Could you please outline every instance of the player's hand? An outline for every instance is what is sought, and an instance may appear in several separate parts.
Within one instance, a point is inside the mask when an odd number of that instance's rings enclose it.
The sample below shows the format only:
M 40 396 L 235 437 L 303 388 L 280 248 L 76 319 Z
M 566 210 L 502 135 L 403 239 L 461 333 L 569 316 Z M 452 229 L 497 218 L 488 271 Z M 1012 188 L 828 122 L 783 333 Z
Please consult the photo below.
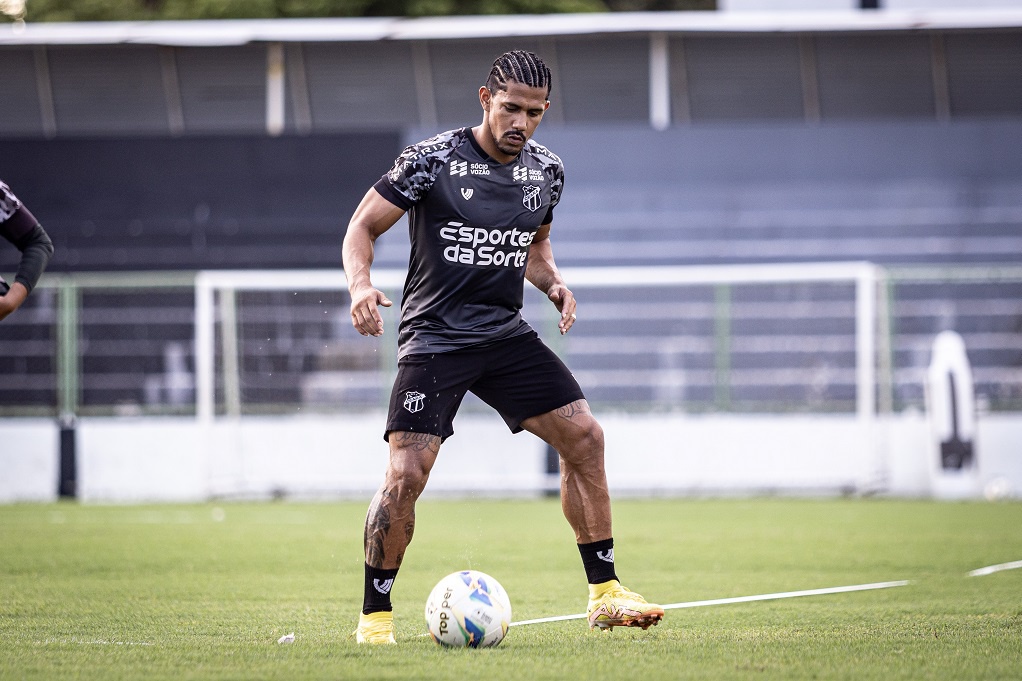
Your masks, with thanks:
M 0 320 L 2 320 L 15 310 L 17 307 L 8 301 L 7 302 L 6 296 L 0 296 Z
M 577 320 L 576 309 L 576 301 L 571 291 L 565 286 L 558 285 L 551 288 L 547 295 L 550 300 L 560 312 L 560 319 L 558 325 L 559 330 L 562 335 L 566 334 Z
M 383 320 L 378 308 L 381 306 L 390 307 L 392 303 L 381 290 L 370 287 L 352 293 L 351 314 L 353 326 L 362 336 L 373 336 L 377 337 L 383 335 Z
M 21 306 L 28 294 L 28 292 L 20 282 L 16 282 L 8 290 L 6 286 L 0 286 L 0 320 L 2 320 L 15 311 Z

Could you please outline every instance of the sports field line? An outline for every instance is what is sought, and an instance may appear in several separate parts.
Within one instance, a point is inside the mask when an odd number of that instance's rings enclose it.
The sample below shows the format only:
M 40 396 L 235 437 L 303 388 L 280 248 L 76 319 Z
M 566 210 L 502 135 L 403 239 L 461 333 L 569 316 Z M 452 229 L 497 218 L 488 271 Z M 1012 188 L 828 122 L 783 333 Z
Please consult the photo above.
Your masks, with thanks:
M 769 600 L 842 593 L 890 588 L 905 586 L 912 583 L 908 580 L 873 583 L 776 593 L 678 603 L 663 605 L 664 610 L 674 609 L 691 608 Z M 512 622 L 510 626 L 520 626 L 551 622 L 586 618 L 587 614 L 573 614 Z
M 1006 570 L 1017 569 L 1022 569 L 1022 561 L 1015 561 L 993 565 L 973 570 L 968 573 L 969 576 L 983 576 Z

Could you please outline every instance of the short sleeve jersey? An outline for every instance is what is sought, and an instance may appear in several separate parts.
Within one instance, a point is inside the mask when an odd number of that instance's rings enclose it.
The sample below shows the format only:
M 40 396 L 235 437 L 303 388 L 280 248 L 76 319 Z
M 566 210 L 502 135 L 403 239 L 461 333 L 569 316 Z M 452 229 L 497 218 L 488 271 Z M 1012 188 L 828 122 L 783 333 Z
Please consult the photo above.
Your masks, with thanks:
M 544 147 L 530 140 L 516 159 L 502 165 L 481 149 L 470 128 L 448 131 L 404 149 L 391 170 L 375 184 L 377 191 L 396 206 L 409 211 L 410 261 L 403 291 L 401 322 L 398 335 L 399 356 L 447 351 L 513 337 L 532 330 L 522 316 L 524 278 L 530 246 L 540 226 L 550 223 L 563 186 L 563 165 L 559 158 Z
M 22 206 L 21 202 L 4 182 L 0 180 L 0 236 L 12 242 L 22 237 L 24 231 L 21 224 L 11 219 L 19 210 Z M 0 276 L 0 293 L 5 292 L 8 288 L 6 281 Z
M 22 205 L 20 201 L 3 181 L 0 181 L 0 226 L 13 216 Z

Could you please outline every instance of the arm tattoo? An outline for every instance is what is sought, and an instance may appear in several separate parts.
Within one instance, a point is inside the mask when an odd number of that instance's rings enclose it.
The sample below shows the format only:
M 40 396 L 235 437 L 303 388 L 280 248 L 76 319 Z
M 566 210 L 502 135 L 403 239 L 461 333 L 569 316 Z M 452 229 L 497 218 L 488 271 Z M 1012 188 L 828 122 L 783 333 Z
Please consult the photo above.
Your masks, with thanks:
M 366 561 L 370 566 L 380 568 L 384 563 L 384 542 L 390 530 L 391 520 L 390 506 L 391 494 L 389 488 L 382 488 L 373 499 L 368 512 L 364 534 L 364 541 L 366 557 Z
M 555 410 L 557 415 L 567 420 L 570 420 L 574 417 L 580 414 L 586 414 L 590 413 L 587 403 L 583 400 L 577 400 Z
M 438 454 L 440 446 L 440 439 L 438 436 L 426 433 L 401 432 L 398 441 L 399 446 L 403 448 L 408 448 L 414 451 L 429 451 L 435 455 Z

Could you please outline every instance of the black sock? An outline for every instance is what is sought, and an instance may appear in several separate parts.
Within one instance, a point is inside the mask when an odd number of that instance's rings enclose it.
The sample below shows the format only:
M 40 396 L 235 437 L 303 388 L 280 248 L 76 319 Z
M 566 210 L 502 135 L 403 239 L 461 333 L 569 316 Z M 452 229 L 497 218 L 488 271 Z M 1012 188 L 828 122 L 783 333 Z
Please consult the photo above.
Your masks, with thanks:
M 578 544 L 579 549 L 587 576 L 588 583 L 597 584 L 618 579 L 614 567 L 613 538 L 586 544 Z
M 390 592 L 399 569 L 390 569 L 374 568 L 366 564 L 365 569 L 363 614 L 369 614 L 382 611 L 392 612 Z

